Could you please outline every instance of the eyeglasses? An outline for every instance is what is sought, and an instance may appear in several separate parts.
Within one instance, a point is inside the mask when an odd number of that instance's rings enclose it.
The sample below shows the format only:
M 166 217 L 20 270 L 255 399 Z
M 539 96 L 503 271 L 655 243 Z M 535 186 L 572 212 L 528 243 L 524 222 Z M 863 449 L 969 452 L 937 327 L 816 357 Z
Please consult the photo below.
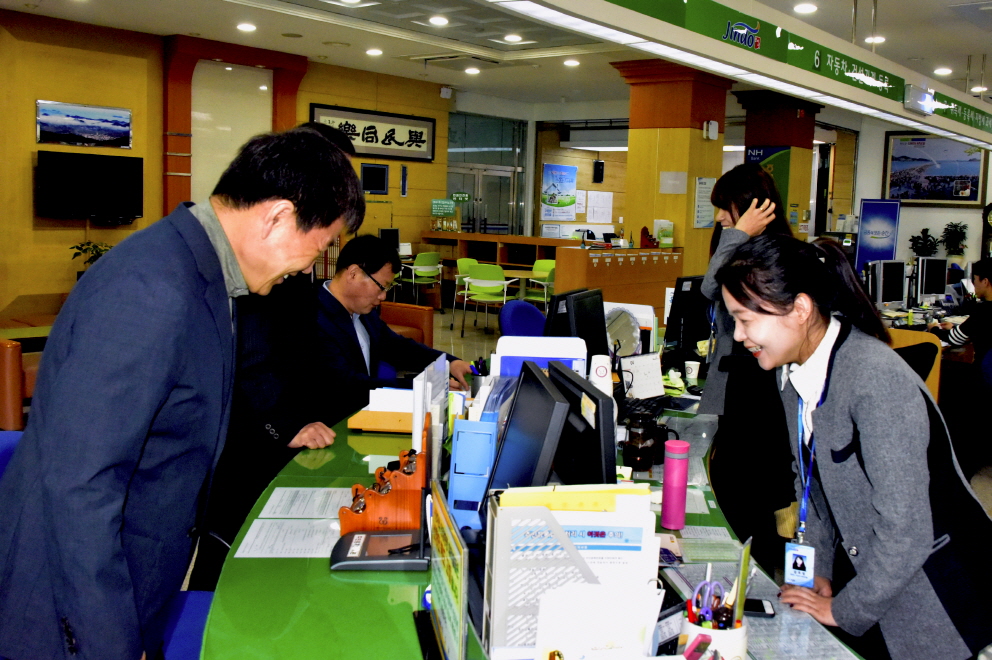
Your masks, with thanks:
M 360 267 L 363 273 L 365 273 L 370 280 L 374 282 L 379 289 L 383 292 L 388 292 L 400 284 L 394 281 L 387 286 L 385 286 L 377 280 L 367 271 L 363 268 Z

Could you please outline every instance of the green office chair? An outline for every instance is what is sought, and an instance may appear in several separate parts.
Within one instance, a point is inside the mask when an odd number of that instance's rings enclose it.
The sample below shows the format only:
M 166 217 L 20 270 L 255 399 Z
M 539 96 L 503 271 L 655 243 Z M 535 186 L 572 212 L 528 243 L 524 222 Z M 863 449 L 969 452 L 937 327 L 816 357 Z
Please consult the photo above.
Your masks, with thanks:
M 468 290 L 463 307 L 463 316 L 461 336 L 464 337 L 465 318 L 467 314 L 467 303 L 470 299 L 475 305 L 476 315 L 473 325 L 477 325 L 478 306 L 481 302 L 486 308 L 486 332 L 489 332 L 488 321 L 488 311 L 490 305 L 503 305 L 507 299 L 507 286 L 518 281 L 516 277 L 506 281 L 502 267 L 497 265 L 487 264 L 478 264 L 469 267 Z
M 528 278 L 532 281 L 544 281 L 549 273 L 555 268 L 556 264 L 555 260 L 551 259 L 540 259 L 535 261 L 531 269 L 534 273 L 534 277 Z
M 454 323 L 454 312 L 456 309 L 458 296 L 460 295 L 464 298 L 468 292 L 468 288 L 466 282 L 468 275 L 470 266 L 479 264 L 476 259 L 468 258 L 459 258 L 457 261 L 457 273 L 454 280 L 455 285 L 454 287 L 453 302 L 451 307 L 452 311 L 452 318 L 449 329 L 453 331 Z M 461 291 L 458 290 L 461 286 Z
M 426 285 L 434 285 L 440 283 L 441 265 L 441 254 L 437 252 L 423 252 L 416 255 L 413 265 L 403 265 L 402 268 L 410 270 L 410 276 L 397 278 L 398 282 L 408 283 L 412 284 L 415 294 L 416 304 L 419 304 L 419 288 Z
M 539 302 L 544 304 L 544 309 L 546 314 L 550 298 L 554 295 L 555 269 L 556 268 L 552 267 L 543 281 L 532 278 L 531 282 L 539 286 L 536 288 L 528 288 L 523 299 L 532 302 Z

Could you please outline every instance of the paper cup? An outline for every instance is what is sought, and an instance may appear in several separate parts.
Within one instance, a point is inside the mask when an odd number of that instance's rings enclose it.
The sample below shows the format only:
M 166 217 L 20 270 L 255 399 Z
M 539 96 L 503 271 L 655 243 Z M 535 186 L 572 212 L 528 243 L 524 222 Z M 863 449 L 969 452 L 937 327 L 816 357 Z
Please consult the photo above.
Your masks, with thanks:
M 748 660 L 747 647 L 748 623 L 745 615 L 742 622 L 742 627 L 724 630 L 706 628 L 690 623 L 687 618 L 683 620 L 681 633 L 688 635 L 687 645 L 700 634 L 710 635 L 712 641 L 708 649 L 717 649 L 724 660 Z
M 691 383 L 696 383 L 699 375 L 700 363 L 699 361 L 686 361 L 685 364 L 686 378 Z

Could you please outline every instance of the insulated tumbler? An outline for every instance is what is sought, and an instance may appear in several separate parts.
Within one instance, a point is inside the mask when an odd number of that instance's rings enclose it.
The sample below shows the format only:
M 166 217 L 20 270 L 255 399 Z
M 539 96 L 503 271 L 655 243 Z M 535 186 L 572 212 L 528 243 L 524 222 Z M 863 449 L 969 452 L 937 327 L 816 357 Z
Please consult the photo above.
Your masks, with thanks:
M 682 529 L 685 525 L 686 497 L 688 470 L 689 452 L 690 446 L 689 442 L 680 440 L 666 440 L 665 445 L 664 474 L 661 524 L 664 528 L 674 530 Z

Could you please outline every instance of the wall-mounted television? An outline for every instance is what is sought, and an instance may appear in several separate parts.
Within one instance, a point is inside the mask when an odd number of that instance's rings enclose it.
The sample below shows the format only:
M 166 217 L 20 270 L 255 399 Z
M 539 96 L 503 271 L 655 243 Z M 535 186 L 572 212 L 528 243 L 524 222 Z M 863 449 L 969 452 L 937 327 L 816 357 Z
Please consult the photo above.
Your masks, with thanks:
M 35 178 L 35 212 L 40 218 L 90 220 L 93 224 L 107 226 L 126 225 L 143 216 L 143 159 L 139 157 L 39 150 Z
M 361 181 L 363 191 L 368 194 L 388 195 L 389 166 L 384 164 L 377 164 L 361 163 Z

